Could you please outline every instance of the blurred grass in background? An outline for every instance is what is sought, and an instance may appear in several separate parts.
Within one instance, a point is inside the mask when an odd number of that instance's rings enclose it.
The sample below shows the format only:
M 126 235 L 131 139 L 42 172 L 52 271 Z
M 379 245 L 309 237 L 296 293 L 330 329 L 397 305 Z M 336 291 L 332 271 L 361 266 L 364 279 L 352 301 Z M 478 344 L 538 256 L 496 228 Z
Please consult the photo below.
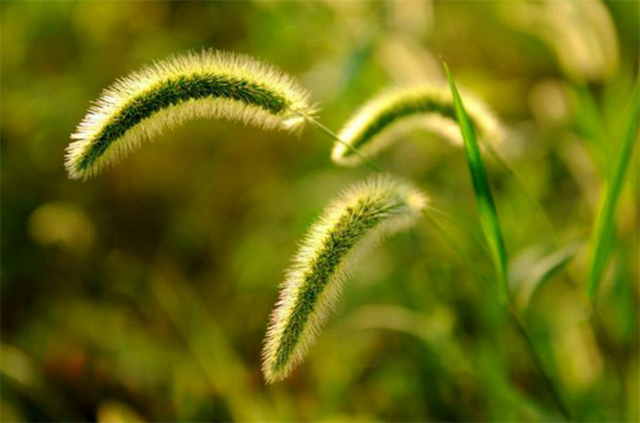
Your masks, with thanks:
M 219 121 L 198 121 L 173 130 L 103 175 L 84 183 L 68 180 L 63 168 L 64 147 L 90 103 L 110 83 L 149 62 L 190 49 L 215 48 L 245 53 L 274 64 L 299 79 L 321 105 L 320 120 L 336 130 L 364 100 L 386 87 L 418 79 L 445 84 L 439 56 L 447 60 L 459 84 L 479 94 L 497 111 L 509 133 L 499 150 L 551 216 L 559 246 L 569 246 L 577 255 L 532 296 L 526 316 L 546 363 L 555 373 L 579 420 L 606 421 L 639 420 L 638 160 L 635 154 L 616 219 L 618 234 L 600 292 L 601 323 L 594 323 L 586 296 L 589 240 L 602 183 L 619 145 L 625 109 L 638 67 L 640 3 L 629 1 L 465 2 L 395 1 L 233 2 L 3 1 L 1 7 L 2 348 L 1 353 L 2 420 L 197 421 L 259 420 L 546 421 L 560 418 L 518 335 L 509 324 L 491 292 L 475 279 L 473 271 L 428 224 L 391 240 L 362 262 L 327 328 L 299 370 L 287 381 L 265 387 L 260 370 L 260 351 L 269 313 L 297 241 L 325 204 L 344 187 L 368 174 L 368 169 L 339 169 L 329 162 L 331 140 L 309 127 L 299 138 Z M 412 179 L 428 193 L 434 205 L 480 233 L 464 154 L 432 134 L 413 134 L 379 159 L 388 170 Z M 488 170 L 511 259 L 511 282 L 530 283 L 543 258 L 554 252 L 553 237 L 514 179 L 488 158 Z M 469 251 L 479 270 L 490 270 L 490 260 L 468 234 L 449 223 L 448 229 Z

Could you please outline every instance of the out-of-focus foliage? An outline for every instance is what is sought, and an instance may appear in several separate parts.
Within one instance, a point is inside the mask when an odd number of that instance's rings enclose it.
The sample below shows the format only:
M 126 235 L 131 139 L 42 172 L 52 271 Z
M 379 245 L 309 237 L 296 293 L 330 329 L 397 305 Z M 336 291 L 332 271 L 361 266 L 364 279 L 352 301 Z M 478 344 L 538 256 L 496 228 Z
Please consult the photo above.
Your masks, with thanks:
M 367 168 L 341 169 L 330 164 L 331 139 L 309 127 L 299 137 L 218 121 L 197 121 L 168 132 L 109 171 L 85 183 L 68 180 L 62 163 L 70 135 L 102 88 L 146 63 L 191 49 L 213 48 L 245 53 L 275 65 L 298 78 L 320 104 L 319 120 L 335 130 L 367 99 L 389 85 L 425 80 L 445 84 L 439 56 L 449 62 L 458 84 L 484 99 L 507 126 L 500 152 L 546 211 L 556 229 L 555 236 L 512 176 L 488 156 L 486 164 L 512 266 L 509 273 L 526 288 L 526 319 L 541 353 L 579 421 L 639 420 L 638 160 L 636 147 L 616 216 L 617 234 L 600 288 L 597 316 L 587 300 L 588 247 L 602 184 L 620 147 L 625 110 L 638 68 L 640 4 L 627 1 L 340 1 L 226 2 L 3 1 L 0 5 L 0 110 L 2 214 L 0 413 L 3 421 L 55 420 L 138 421 L 265 421 L 379 421 L 547 421 L 560 419 L 547 389 L 493 293 L 475 277 L 492 269 L 487 253 L 475 240 L 481 233 L 464 153 L 426 132 L 415 132 L 378 159 L 387 170 L 411 180 L 430 196 L 431 205 L 455 217 L 440 222 L 472 258 L 473 268 L 427 223 L 398 236 L 363 259 L 327 327 L 302 366 L 283 382 L 266 386 L 260 371 L 260 353 L 268 319 L 285 269 L 305 229 L 340 190 L 370 173 Z

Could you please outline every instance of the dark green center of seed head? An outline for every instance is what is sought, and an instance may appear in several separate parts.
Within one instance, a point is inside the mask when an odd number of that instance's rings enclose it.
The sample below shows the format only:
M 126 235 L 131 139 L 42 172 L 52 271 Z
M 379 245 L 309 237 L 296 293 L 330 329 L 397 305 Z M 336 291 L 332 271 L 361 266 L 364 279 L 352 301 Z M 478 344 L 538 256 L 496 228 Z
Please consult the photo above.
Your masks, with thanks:
M 257 83 L 222 75 L 206 74 L 196 74 L 188 76 L 183 76 L 165 81 L 156 89 L 151 92 L 143 93 L 134 98 L 123 108 L 116 113 L 96 137 L 91 146 L 90 150 L 77 165 L 78 170 L 83 170 L 91 166 L 108 148 L 115 141 L 125 135 L 127 131 L 159 111 L 192 99 L 222 98 L 236 101 L 261 108 L 275 115 L 280 113 L 289 106 L 289 102 L 280 94 L 272 91 Z
M 403 101 L 383 111 L 373 120 L 375 123 L 369 126 L 352 142 L 352 146 L 357 149 L 364 145 L 376 135 L 397 120 L 403 118 L 420 113 L 436 113 L 453 120 L 457 119 L 453 105 L 442 102 L 432 98 L 417 98 L 410 101 Z M 354 154 L 351 150 L 346 150 L 344 153 L 345 157 Z

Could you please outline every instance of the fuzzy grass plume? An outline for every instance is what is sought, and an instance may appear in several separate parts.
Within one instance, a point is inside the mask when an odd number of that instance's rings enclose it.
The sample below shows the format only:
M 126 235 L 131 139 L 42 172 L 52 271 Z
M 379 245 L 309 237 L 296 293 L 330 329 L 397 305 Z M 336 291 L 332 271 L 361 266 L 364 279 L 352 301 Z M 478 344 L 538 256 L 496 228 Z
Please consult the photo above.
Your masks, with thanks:
M 272 67 L 243 55 L 211 50 L 174 56 L 154 64 L 119 80 L 104 91 L 71 137 L 74 141 L 68 146 L 65 166 L 71 178 L 84 179 L 93 176 L 140 145 L 143 140 L 150 139 L 167 129 L 186 121 L 198 118 L 220 118 L 240 121 L 266 129 L 292 129 L 300 127 L 304 122 L 304 117 L 312 115 L 312 109 L 308 103 L 308 94 L 293 79 Z
M 413 224 L 419 217 L 426 204 L 426 198 L 412 186 L 386 176 L 378 176 L 350 188 L 328 207 L 320 219 L 309 231 L 293 261 L 293 265 L 288 271 L 268 330 L 263 353 L 263 372 L 268 383 L 283 379 L 301 362 L 306 351 L 313 342 L 339 295 L 343 282 L 361 253 L 385 235 L 389 235 Z
M 454 103 L 451 93 L 446 86 L 440 87 L 422 84 L 386 90 L 366 102 L 343 127 L 338 135 L 343 142 L 360 151 L 366 156 L 370 157 L 376 154 L 401 136 L 418 128 L 424 128 L 439 134 L 457 145 L 462 146 L 462 140 L 458 126 Z M 465 95 L 468 113 L 483 140 L 493 143 L 499 142 L 502 136 L 500 124 L 489 109 L 479 100 L 467 95 Z M 335 143 L 332 152 L 332 160 L 339 165 L 356 165 L 361 163 L 362 159 L 352 152 L 354 151 L 341 143 Z

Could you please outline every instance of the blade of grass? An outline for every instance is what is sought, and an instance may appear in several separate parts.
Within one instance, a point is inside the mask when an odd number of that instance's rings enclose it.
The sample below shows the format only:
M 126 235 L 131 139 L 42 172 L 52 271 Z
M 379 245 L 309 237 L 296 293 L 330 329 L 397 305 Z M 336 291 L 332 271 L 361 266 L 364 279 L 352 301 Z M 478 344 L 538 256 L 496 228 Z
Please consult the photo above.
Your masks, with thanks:
M 449 68 L 445 62 L 444 66 L 453 96 L 457 119 L 461 129 L 465 150 L 473 184 L 481 224 L 487 242 L 489 246 L 499 286 L 499 297 L 503 305 L 507 303 L 509 296 L 509 288 L 507 278 L 507 257 L 498 216 L 489 185 L 480 150 L 473 127 L 464 107 Z
M 514 290 L 514 302 L 518 310 L 525 312 L 528 309 L 532 299 L 541 288 L 550 280 L 565 268 L 582 246 L 581 242 L 574 242 L 563 247 L 544 257 L 537 257 L 536 264 L 527 263 L 526 267 L 522 269 L 520 276 L 513 274 L 517 272 L 510 272 L 510 281 Z
M 559 389 L 554 382 L 554 380 L 545 368 L 543 361 L 536 347 L 532 337 L 516 310 L 510 303 L 505 308 L 510 318 L 525 342 L 526 350 L 537 371 L 543 380 L 549 391 L 558 409 L 570 421 L 572 417 L 572 413 L 570 408 Z M 468 264 L 475 277 L 489 289 L 495 288 L 495 284 L 491 284 L 490 281 L 482 272 L 478 271 L 474 261 L 465 249 L 447 231 L 430 213 L 431 210 L 425 210 L 424 215 L 430 224 L 458 255 L 460 258 Z
M 612 169 L 602 191 L 592 239 L 592 250 L 587 288 L 588 294 L 592 302 L 596 301 L 598 288 L 607 263 L 615 230 L 615 216 L 620 197 L 624 184 L 626 173 L 633 149 L 636 133 L 638 129 L 640 109 L 640 95 L 639 86 L 637 82 L 633 92 L 632 104 L 629 108 L 627 122 L 624 128 L 623 138 Z
M 607 130 L 596 102 L 588 86 L 583 83 L 573 83 L 569 86 L 575 123 L 578 130 L 587 142 L 586 146 L 588 152 L 601 175 L 605 175 L 606 162 L 604 158 L 609 154 L 607 139 Z
M 475 193 L 481 225 L 491 252 L 498 283 L 499 300 L 509 313 L 520 333 L 526 342 L 527 350 L 546 384 L 559 410 L 566 418 L 571 419 L 572 413 L 552 378 L 545 367 L 531 335 L 513 307 L 509 295 L 509 284 L 507 274 L 507 257 L 497 211 L 494 203 L 476 136 L 471 122 L 466 112 L 448 65 L 443 63 L 452 94 L 456 111 L 457 120 L 461 129 L 466 154 Z

